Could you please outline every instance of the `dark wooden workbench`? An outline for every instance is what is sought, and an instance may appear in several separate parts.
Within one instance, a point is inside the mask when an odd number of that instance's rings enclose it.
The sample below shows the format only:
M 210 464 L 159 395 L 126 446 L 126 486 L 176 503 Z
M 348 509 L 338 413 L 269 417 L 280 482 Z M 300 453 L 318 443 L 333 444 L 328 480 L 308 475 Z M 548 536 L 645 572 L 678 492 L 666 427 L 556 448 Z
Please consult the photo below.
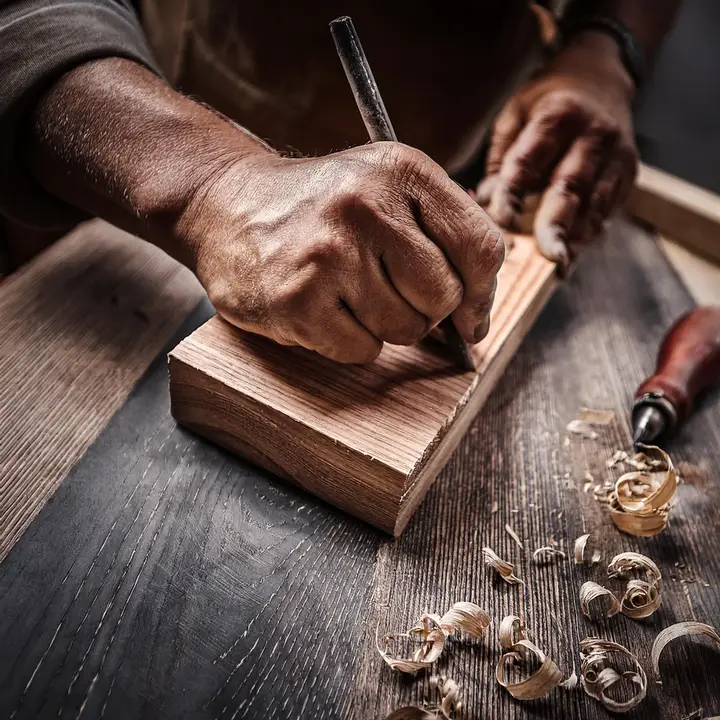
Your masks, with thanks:
M 531 636 L 568 674 L 579 667 L 578 640 L 596 633 L 624 643 L 637 653 L 650 677 L 648 699 L 628 718 L 677 718 L 703 708 L 702 717 L 720 714 L 720 653 L 703 640 L 679 642 L 665 651 L 662 687 L 651 675 L 648 658 L 654 634 L 672 622 L 694 619 L 720 626 L 720 405 L 715 394 L 670 448 L 675 459 L 707 464 L 710 472 L 695 474 L 680 488 L 667 532 L 649 541 L 620 535 L 583 486 L 586 470 L 604 480 L 606 459 L 629 444 L 627 409 L 637 382 L 651 370 L 660 333 L 693 303 L 650 237 L 621 225 L 606 248 L 590 250 L 573 277 L 558 291 L 405 534 L 395 542 L 176 427 L 168 412 L 167 375 L 163 357 L 157 360 L 93 446 L 82 457 L 0 565 L 0 718 L 148 718 L 381 719 L 393 708 L 421 698 L 427 684 L 394 675 L 373 650 L 376 630 L 406 629 L 421 611 L 445 611 L 455 600 L 473 600 L 488 610 L 496 621 L 483 641 L 453 642 L 438 668 L 458 681 L 466 707 L 461 718 L 609 718 L 584 692 L 556 690 L 542 702 L 517 703 L 494 682 L 497 622 L 507 613 L 523 615 Z M 602 580 L 608 559 L 621 550 L 640 550 L 655 559 L 665 573 L 662 608 L 645 623 L 618 616 L 599 629 L 581 616 L 576 593 L 584 579 Z M 592 569 L 576 567 L 571 561 L 539 568 L 530 563 L 531 551 L 555 538 L 571 556 L 573 540 L 585 531 L 602 540 L 604 562 Z M 618 421 L 596 441 L 565 438 L 565 427 L 581 405 L 615 410 Z M 481 564 L 483 544 L 516 561 L 526 587 L 500 585 Z M 209 315 L 202 304 L 181 330 L 185 333 Z M 503 529 L 508 522 L 526 542 L 522 553 Z M 29 445 L 24 462 L 40 450 Z

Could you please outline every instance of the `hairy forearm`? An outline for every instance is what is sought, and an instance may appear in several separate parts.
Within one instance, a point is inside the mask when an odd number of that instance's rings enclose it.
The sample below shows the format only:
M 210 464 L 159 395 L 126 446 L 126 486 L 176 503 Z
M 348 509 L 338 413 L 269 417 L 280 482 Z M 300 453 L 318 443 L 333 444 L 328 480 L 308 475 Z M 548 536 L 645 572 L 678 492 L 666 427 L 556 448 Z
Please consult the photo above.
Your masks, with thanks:
M 155 243 L 185 263 L 193 265 L 190 250 L 179 245 L 169 228 L 190 201 L 194 192 L 213 173 L 249 154 L 269 151 L 260 141 L 210 110 L 172 90 L 165 82 L 144 68 L 128 60 L 110 58 L 86 63 L 66 74 L 44 95 L 33 113 L 30 132 L 26 142 L 26 160 L 38 182 L 53 195 Z
M 665 36 L 671 27 L 682 0 L 575 0 L 570 5 L 565 16 L 571 21 L 576 18 L 591 15 L 601 14 L 614 18 L 630 29 L 637 37 L 649 59 L 655 56 Z

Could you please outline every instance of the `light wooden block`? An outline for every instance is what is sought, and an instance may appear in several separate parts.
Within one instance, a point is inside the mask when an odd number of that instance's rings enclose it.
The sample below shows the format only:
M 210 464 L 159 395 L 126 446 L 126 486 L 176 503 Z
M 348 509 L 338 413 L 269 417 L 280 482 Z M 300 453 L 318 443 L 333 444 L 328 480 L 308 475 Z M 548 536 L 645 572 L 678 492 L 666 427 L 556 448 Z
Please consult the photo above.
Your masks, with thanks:
M 443 348 L 421 345 L 413 347 L 386 346 L 377 360 L 368 366 L 341 365 L 306 350 L 280 346 L 259 336 L 239 331 L 216 316 L 179 344 L 169 355 L 172 414 L 181 424 L 392 535 L 400 534 L 489 394 L 555 285 L 555 266 L 539 255 L 531 238 L 520 236 L 501 270 L 489 337 L 472 349 L 477 373 L 456 370 Z
M 720 261 L 720 197 L 716 194 L 649 165 L 641 164 L 635 186 L 627 204 L 627 209 L 631 215 L 650 225 L 668 237 L 685 245 L 695 252 L 716 262 Z

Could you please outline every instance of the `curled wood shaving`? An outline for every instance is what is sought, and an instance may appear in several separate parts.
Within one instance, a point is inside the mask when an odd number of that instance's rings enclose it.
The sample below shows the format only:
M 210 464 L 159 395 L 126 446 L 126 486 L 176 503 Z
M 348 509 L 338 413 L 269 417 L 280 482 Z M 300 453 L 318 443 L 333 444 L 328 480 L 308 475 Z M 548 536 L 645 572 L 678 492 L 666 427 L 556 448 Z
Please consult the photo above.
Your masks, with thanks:
M 459 630 L 477 638 L 484 633 L 491 623 L 491 618 L 483 609 L 472 602 L 456 602 L 442 617 L 436 614 L 424 613 L 415 626 L 411 627 L 407 633 L 397 633 L 386 635 L 381 638 L 376 637 L 376 647 L 382 658 L 391 668 L 400 672 L 415 674 L 433 664 L 443 652 L 446 638 L 454 631 Z M 410 658 L 397 657 L 388 651 L 387 647 L 401 637 L 421 642 Z
M 666 646 L 675 639 L 685 636 L 702 635 L 711 639 L 720 646 L 720 636 L 713 626 L 698 622 L 690 621 L 688 622 L 683 622 L 672 625 L 660 632 L 654 641 L 651 652 L 651 660 L 654 672 L 656 676 L 660 677 L 659 663 L 661 654 Z
M 633 619 L 642 619 L 650 616 L 657 610 L 661 603 L 660 591 L 662 584 L 662 577 L 659 569 L 655 563 L 648 557 L 639 553 L 631 552 L 626 552 L 616 555 L 611 561 L 607 570 L 609 578 L 619 578 L 629 580 L 621 604 L 622 613 Z
M 597 700 L 610 712 L 621 713 L 627 712 L 635 707 L 645 698 L 647 690 L 647 677 L 637 658 L 622 645 L 600 638 L 593 637 L 583 639 L 580 644 L 581 654 L 581 684 L 587 694 Z M 614 685 L 624 679 L 634 684 L 634 694 L 626 701 L 618 701 L 608 696 L 607 691 Z M 634 669 L 619 672 L 610 660 L 616 654 L 633 665 Z
M 444 677 L 434 677 L 430 679 L 430 686 L 436 689 L 439 693 L 441 698 L 440 707 L 438 708 L 440 717 L 451 719 L 454 712 L 459 712 L 462 708 L 462 701 L 458 699 L 459 689 L 458 685 L 454 680 Z
M 583 614 L 591 620 L 599 620 L 612 617 L 619 612 L 621 608 L 621 604 L 613 593 L 599 584 L 591 581 L 587 581 L 580 587 L 580 604 Z
M 617 480 L 614 490 L 608 495 L 608 504 L 612 520 L 620 530 L 636 536 L 654 536 L 666 527 L 671 501 L 677 486 L 677 476 L 669 456 L 659 448 L 647 445 L 646 450 L 657 457 L 648 459 L 650 469 L 625 473 Z
M 464 631 L 473 637 L 480 637 L 487 629 L 492 621 L 490 615 L 474 603 L 464 602 L 456 602 L 439 620 L 439 625 L 444 632 L 448 634 L 456 630 Z
M 421 625 L 415 627 L 406 633 L 399 633 L 387 635 L 380 639 L 376 638 L 376 647 L 382 658 L 392 669 L 405 673 L 414 674 L 429 667 L 442 653 L 447 635 L 440 626 L 438 617 L 426 613 L 422 618 Z M 388 652 L 387 647 L 400 638 L 413 638 L 418 635 L 422 643 L 415 651 L 411 658 L 396 657 Z M 381 648 L 380 642 L 384 643 L 386 649 Z
M 436 720 L 440 718 L 452 720 L 453 714 L 462 710 L 462 701 L 458 699 L 459 691 L 458 684 L 450 678 L 433 676 L 429 681 L 430 689 L 437 692 L 440 701 L 428 704 L 423 708 L 416 706 L 408 706 L 397 709 L 387 716 L 385 720 Z
M 661 598 L 659 590 L 657 586 L 642 580 L 633 579 L 629 581 L 624 595 L 621 602 L 622 613 L 632 619 L 642 619 L 650 616 L 657 610 L 661 602 Z
M 514 565 L 502 559 L 489 547 L 483 547 L 482 549 L 484 560 L 486 565 L 491 567 L 496 570 L 505 582 L 512 585 L 524 584 L 524 582 L 513 574 L 514 569 Z
M 609 578 L 631 579 L 637 574 L 644 574 L 647 581 L 660 587 L 662 579 L 661 573 L 657 565 L 649 558 L 642 554 L 634 552 L 625 552 L 617 555 L 610 561 L 607 572 Z
M 523 549 L 523 544 L 519 537 L 512 527 L 508 524 L 505 525 L 505 530 L 516 543 L 520 549 Z
M 580 536 L 575 540 L 574 547 L 574 558 L 575 564 L 584 564 L 584 558 L 585 550 L 590 534 L 585 534 Z
M 534 700 L 545 696 L 563 680 L 562 673 L 552 660 L 546 656 L 535 644 L 527 640 L 524 627 L 520 619 L 516 616 L 507 616 L 502 621 L 499 632 L 501 645 L 509 651 L 501 656 L 496 671 L 497 682 L 503 687 L 515 698 L 519 700 Z M 505 680 L 505 669 L 508 664 L 528 662 L 533 657 L 541 666 L 527 678 L 519 682 L 513 683 Z
M 533 552 L 532 559 L 536 565 L 544 565 L 549 563 L 558 558 L 566 558 L 566 553 L 552 546 L 545 546 L 537 549 Z

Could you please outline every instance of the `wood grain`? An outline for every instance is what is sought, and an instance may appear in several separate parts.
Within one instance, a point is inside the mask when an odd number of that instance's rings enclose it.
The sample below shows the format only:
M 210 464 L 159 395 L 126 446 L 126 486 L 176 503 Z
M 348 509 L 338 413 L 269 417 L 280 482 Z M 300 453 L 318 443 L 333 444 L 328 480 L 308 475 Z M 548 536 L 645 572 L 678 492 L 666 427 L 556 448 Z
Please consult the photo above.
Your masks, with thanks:
M 478 374 L 458 371 L 442 349 L 422 345 L 414 347 L 386 346 L 377 361 L 368 366 L 342 366 L 302 349 L 281 347 L 262 338 L 237 331 L 216 317 L 183 341 L 170 355 L 172 411 L 178 422 L 236 452 L 356 516 L 392 534 L 400 533 L 487 397 L 556 283 L 553 265 L 538 254 L 531 238 L 519 237 L 501 272 L 489 336 L 472 350 Z
M 647 540 L 621 536 L 583 487 L 586 470 L 603 479 L 609 474 L 604 462 L 616 447 L 629 447 L 628 407 L 639 380 L 652 370 L 661 332 L 693 302 L 649 235 L 620 225 L 605 246 L 591 249 L 573 276 L 558 289 L 401 539 L 393 540 L 175 425 L 169 412 L 166 363 L 160 358 L 0 566 L 0 717 L 18 720 L 68 718 L 115 720 L 240 719 L 383 720 L 390 710 L 422 697 L 427 680 L 395 676 L 375 654 L 374 632 L 406 628 L 422 610 L 443 610 L 458 599 L 475 600 L 495 618 L 489 634 L 480 641 L 453 640 L 437 669 L 458 680 L 466 707 L 458 720 L 604 720 L 610 716 L 580 690 L 529 703 L 514 702 L 494 681 L 498 621 L 509 611 L 524 616 L 533 639 L 567 672 L 579 667 L 578 641 L 597 632 L 635 650 L 648 673 L 650 644 L 657 630 L 675 621 L 695 619 L 720 626 L 720 545 L 720 409 L 717 395 L 707 398 L 683 433 L 667 447 L 675 459 L 705 466 L 705 471 L 686 475 L 665 533 Z M 567 550 L 581 532 L 592 532 L 606 562 L 619 550 L 638 549 L 654 558 L 664 573 L 663 606 L 644 623 L 616 617 L 604 627 L 587 622 L 579 612 L 576 593 L 585 578 L 603 582 L 604 565 L 584 569 L 567 562 L 538 569 L 529 562 L 533 549 L 554 537 Z M 719 655 L 707 641 L 688 641 L 669 647 L 662 663 L 662 686 L 650 678 L 648 698 L 629 718 L 640 720 L 677 719 L 703 708 L 703 717 L 720 714 Z M 617 421 L 596 441 L 574 439 L 565 447 L 565 427 L 582 405 L 615 410 Z M 484 544 L 516 562 L 527 587 L 513 588 L 495 581 L 479 559 Z M 524 538 L 521 552 L 503 529 L 507 522 Z M 205 306 L 183 333 L 209 316 Z
M 632 216 L 647 223 L 663 234 L 712 260 L 720 261 L 720 196 L 663 171 L 645 164 L 641 164 L 635 186 L 627 205 L 628 210 Z
M 201 289 L 189 272 L 155 248 L 99 221 L 85 224 L 0 284 L 0 560 L 9 550 L 70 469 L 125 400 L 135 383 L 201 296 Z

